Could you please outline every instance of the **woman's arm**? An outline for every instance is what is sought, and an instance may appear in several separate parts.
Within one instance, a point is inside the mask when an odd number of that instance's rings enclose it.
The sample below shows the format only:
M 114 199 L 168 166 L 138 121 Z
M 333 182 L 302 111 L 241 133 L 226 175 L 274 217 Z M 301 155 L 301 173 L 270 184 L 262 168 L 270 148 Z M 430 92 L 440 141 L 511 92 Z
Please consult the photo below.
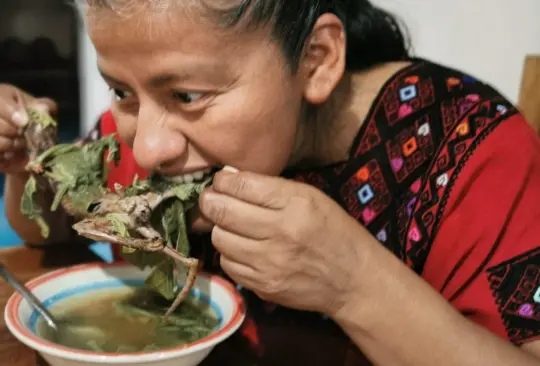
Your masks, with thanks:
M 70 239 L 70 218 L 59 209 L 57 213 L 50 212 L 46 212 L 45 219 L 49 224 L 54 226 L 54 230 L 51 230 L 50 237 L 46 239 L 42 237 L 39 227 L 34 221 L 30 220 L 25 216 L 21 212 L 20 206 L 25 184 L 29 177 L 28 173 L 22 173 L 18 174 L 7 174 L 4 188 L 5 214 L 11 227 L 26 243 L 34 245 L 46 244 L 52 242 L 64 242 Z M 50 207 L 52 200 L 52 195 L 45 192 L 38 198 L 42 200 L 43 207 Z
M 352 275 L 361 282 L 366 278 L 365 272 L 370 272 L 369 276 L 377 279 L 376 284 L 366 292 L 366 283 L 358 283 L 358 289 L 351 289 L 352 296 L 350 302 L 332 317 L 364 352 L 371 357 L 376 364 L 384 365 L 388 355 L 393 355 L 403 365 L 425 366 L 505 365 L 536 366 L 540 365 L 540 358 L 523 351 L 465 318 L 428 284 L 400 262 L 396 257 L 374 240 L 371 244 L 361 243 L 364 248 L 362 262 L 367 264 L 360 272 Z M 375 353 L 370 350 L 387 351 Z

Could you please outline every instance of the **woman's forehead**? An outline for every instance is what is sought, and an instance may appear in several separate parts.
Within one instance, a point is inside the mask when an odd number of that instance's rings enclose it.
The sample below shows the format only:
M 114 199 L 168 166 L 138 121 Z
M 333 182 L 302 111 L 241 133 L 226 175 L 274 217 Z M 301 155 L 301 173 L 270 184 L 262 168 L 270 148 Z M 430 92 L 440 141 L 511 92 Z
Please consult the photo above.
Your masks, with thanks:
M 93 15 L 91 10 L 87 16 L 87 21 L 90 35 L 100 53 L 104 52 L 129 51 L 135 49 L 142 51 L 155 51 L 164 50 L 187 51 L 197 53 L 211 52 L 213 54 L 225 53 L 233 51 L 237 53 L 263 41 L 267 34 L 264 30 L 245 32 L 237 30 L 219 28 L 203 17 L 198 17 L 194 14 L 183 10 L 171 10 L 159 13 L 143 10 L 127 16 L 120 16 L 109 10 L 96 10 Z
M 98 54 L 98 64 L 104 74 L 123 80 L 132 79 L 136 73 L 138 81 L 151 84 L 152 79 L 173 73 L 178 77 L 188 79 L 195 74 L 204 74 L 206 79 L 221 83 L 245 72 L 252 55 L 266 53 L 263 49 L 268 49 L 272 41 L 262 32 L 245 33 L 222 30 L 203 21 L 198 22 L 182 12 L 172 12 L 162 17 L 142 12 L 130 17 L 121 17 L 110 15 L 101 17 L 91 16 L 88 19 L 89 32 Z M 258 60 L 259 67 L 263 60 Z

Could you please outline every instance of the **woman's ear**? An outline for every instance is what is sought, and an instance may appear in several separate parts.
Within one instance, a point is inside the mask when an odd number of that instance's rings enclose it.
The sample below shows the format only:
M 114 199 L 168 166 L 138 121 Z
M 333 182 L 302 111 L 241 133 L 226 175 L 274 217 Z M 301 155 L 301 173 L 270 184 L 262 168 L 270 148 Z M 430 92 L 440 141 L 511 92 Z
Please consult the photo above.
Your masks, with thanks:
M 314 26 L 313 30 L 306 43 L 303 57 L 299 66 L 305 79 L 304 93 L 304 97 L 310 104 L 319 104 L 325 102 L 329 97 L 343 76 L 345 70 L 346 48 L 346 39 L 345 30 L 343 24 L 339 18 L 333 14 L 327 13 L 318 18 Z

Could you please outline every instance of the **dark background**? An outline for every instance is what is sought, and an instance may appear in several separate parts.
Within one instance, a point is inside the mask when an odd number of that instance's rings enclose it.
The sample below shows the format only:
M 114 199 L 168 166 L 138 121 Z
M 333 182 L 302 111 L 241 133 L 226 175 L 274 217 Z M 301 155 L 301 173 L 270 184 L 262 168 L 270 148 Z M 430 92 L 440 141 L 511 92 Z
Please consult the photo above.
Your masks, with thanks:
M 72 140 L 80 134 L 80 112 L 78 66 L 78 26 L 76 9 L 69 0 L 0 0 L 0 83 L 12 84 L 33 95 L 50 97 L 58 103 L 59 137 L 61 141 Z M 3 193 L 3 178 L 0 173 L 0 197 Z

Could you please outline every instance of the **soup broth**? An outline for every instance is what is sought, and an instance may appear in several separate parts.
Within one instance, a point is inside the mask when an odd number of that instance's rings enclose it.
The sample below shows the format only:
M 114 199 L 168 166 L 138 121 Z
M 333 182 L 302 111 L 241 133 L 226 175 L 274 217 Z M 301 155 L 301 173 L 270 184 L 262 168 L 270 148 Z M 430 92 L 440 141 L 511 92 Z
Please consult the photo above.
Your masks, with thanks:
M 37 324 L 37 334 L 50 341 L 66 347 L 90 351 L 110 353 L 129 353 L 154 351 L 181 346 L 204 338 L 218 329 L 219 321 L 217 314 L 207 302 L 191 297 L 186 298 L 179 308 L 165 321 L 163 317 L 170 303 L 158 295 L 143 287 L 93 292 L 72 300 L 62 301 L 49 310 L 62 323 L 58 332 L 51 332 L 41 317 Z

